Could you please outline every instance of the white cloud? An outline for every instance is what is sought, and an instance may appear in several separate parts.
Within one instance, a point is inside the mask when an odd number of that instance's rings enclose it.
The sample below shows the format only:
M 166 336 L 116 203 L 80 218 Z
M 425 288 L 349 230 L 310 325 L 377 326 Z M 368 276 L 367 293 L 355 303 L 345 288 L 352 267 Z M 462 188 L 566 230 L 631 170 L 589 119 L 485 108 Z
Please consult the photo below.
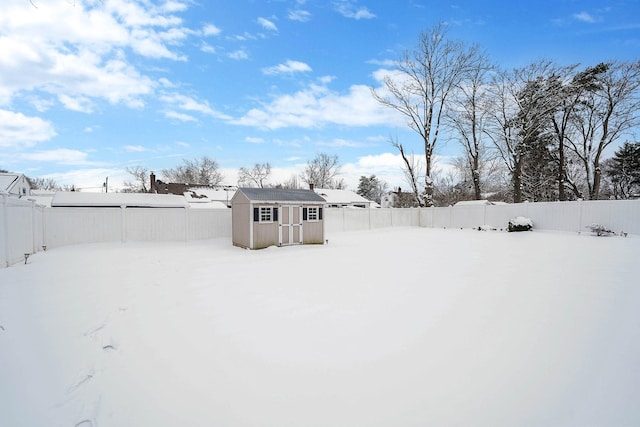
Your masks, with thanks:
M 262 69 L 263 73 L 267 75 L 290 74 L 298 72 L 308 72 L 312 71 L 311 67 L 307 64 L 299 61 L 288 60 L 283 64 L 282 64 Z
M 84 96 L 78 96 L 74 97 L 64 94 L 59 94 L 58 99 L 60 102 L 66 109 L 79 112 L 88 113 L 93 112 L 93 104 L 90 99 Z
M 260 144 L 265 142 L 263 138 L 257 137 L 246 137 L 245 140 L 246 142 L 254 144 Z
M 227 56 L 232 59 L 239 60 L 243 60 L 248 59 L 249 55 L 248 54 L 244 49 L 240 49 L 229 53 Z
M 134 152 L 143 152 L 148 150 L 144 147 L 140 145 L 126 145 L 123 147 L 125 151 Z
M 55 130 L 51 122 L 42 119 L 38 117 L 32 117 L 6 110 L 0 109 L 0 147 L 16 150 L 33 146 L 40 142 L 46 141 L 54 137 L 56 134 Z
M 166 118 L 173 119 L 184 122 L 196 122 L 197 120 L 196 118 L 191 115 L 186 114 L 177 112 L 175 111 L 166 111 L 164 114 Z
M 365 7 L 359 7 L 356 5 L 356 1 L 350 0 L 339 0 L 334 3 L 335 10 L 339 13 L 345 17 L 354 19 L 358 20 L 363 19 L 372 19 L 377 16 L 371 12 Z
M 155 85 L 152 78 L 141 73 L 124 54 L 128 49 L 136 55 L 158 59 L 185 60 L 184 56 L 174 51 L 175 47 L 183 43 L 193 32 L 183 26 L 182 19 L 174 14 L 186 9 L 186 1 L 169 1 L 157 6 L 150 2 L 130 2 L 125 0 L 65 2 L 37 2 L 37 9 L 28 1 L 8 0 L 0 2 L 0 27 L 2 31 L 0 38 L 0 73 L 3 77 L 0 93 L 0 105 L 8 105 L 15 96 L 29 96 L 47 94 L 55 95 L 65 107 L 77 111 L 91 112 L 91 101 L 97 98 L 138 108 L 144 105 L 142 97 L 153 93 Z
M 160 99 L 172 107 L 191 112 L 196 112 L 205 115 L 221 119 L 230 119 L 230 117 L 211 108 L 207 101 L 199 101 L 191 97 L 175 93 L 173 94 L 164 94 Z M 177 113 L 171 113 L 174 115 L 168 117 L 176 118 L 180 119 L 181 115 Z M 186 121 L 191 121 L 196 119 L 192 118 Z
M 38 151 L 35 152 L 22 154 L 20 157 L 25 160 L 40 162 L 51 162 L 59 164 L 72 165 L 85 165 L 89 164 L 86 159 L 88 155 L 86 152 L 70 149 L 56 149 L 52 150 Z
M 596 20 L 593 16 L 588 13 L 583 11 L 579 13 L 573 14 L 573 18 L 580 21 L 588 23 L 592 23 L 596 22 Z
M 215 53 L 216 51 L 216 49 L 212 46 L 207 43 L 203 42 L 202 43 L 200 49 L 202 52 L 209 53 Z
M 305 22 L 309 21 L 311 17 L 311 13 L 305 10 L 293 10 L 288 12 L 288 19 L 295 21 L 304 22 Z
M 362 85 L 352 85 L 346 93 L 338 93 L 330 90 L 325 82 L 320 84 L 312 84 L 307 88 L 291 94 L 280 95 L 258 108 L 254 108 L 249 111 L 241 118 L 229 121 L 234 124 L 270 129 L 278 129 L 290 127 L 309 128 L 317 128 L 329 124 L 335 125 L 358 126 L 388 125 L 397 126 L 405 126 L 405 120 L 396 112 L 379 104 L 373 97 L 368 86 Z
M 257 20 L 258 24 L 262 26 L 265 29 L 271 31 L 277 32 L 278 30 L 277 26 L 271 21 L 265 18 L 261 17 L 260 16 Z
M 222 30 L 216 26 L 212 24 L 208 24 L 203 27 L 202 32 L 204 36 L 214 36 L 220 34 Z

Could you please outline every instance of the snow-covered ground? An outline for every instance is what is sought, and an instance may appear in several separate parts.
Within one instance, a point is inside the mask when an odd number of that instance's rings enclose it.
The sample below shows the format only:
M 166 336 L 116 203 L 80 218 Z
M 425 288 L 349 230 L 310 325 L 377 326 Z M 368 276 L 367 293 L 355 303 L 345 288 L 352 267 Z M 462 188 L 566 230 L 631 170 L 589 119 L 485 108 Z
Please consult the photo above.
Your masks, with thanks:
M 516 233 L 410 228 L 331 234 L 328 245 L 287 247 L 250 251 L 232 247 L 228 239 L 181 243 L 138 243 L 81 245 L 54 249 L 32 255 L 27 263 L 0 270 L 0 427 L 250 426 L 527 426 L 640 425 L 640 238 L 533 232 Z

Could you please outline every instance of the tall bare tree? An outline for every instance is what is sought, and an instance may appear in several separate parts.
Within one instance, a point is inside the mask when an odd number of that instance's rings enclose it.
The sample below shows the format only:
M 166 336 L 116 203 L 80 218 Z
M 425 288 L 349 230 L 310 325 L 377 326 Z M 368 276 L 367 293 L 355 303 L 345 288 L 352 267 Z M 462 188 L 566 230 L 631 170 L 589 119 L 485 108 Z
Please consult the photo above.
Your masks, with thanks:
M 459 86 L 472 64 L 472 58 L 476 55 L 477 47 L 467 47 L 461 42 L 448 39 L 446 24 L 441 23 L 420 34 L 417 47 L 404 53 L 403 58 L 395 63 L 395 72 L 384 79 L 386 93 L 372 88 L 373 97 L 383 105 L 396 110 L 407 118 L 409 127 L 419 134 L 423 145 L 425 160 L 425 186 L 422 206 L 433 206 L 433 163 L 435 151 L 439 143 L 438 139 L 443 119 L 450 97 Z M 417 188 L 417 183 L 412 186 Z
M 577 188 L 577 184 L 572 178 L 568 170 L 566 146 L 574 129 L 575 116 L 582 108 L 582 103 L 586 95 L 594 91 L 598 88 L 597 78 L 608 68 L 607 64 L 600 63 L 594 67 L 587 67 L 584 71 L 575 72 L 577 65 L 558 68 L 557 72 L 549 78 L 557 80 L 557 92 L 548 96 L 558 97 L 557 106 L 550 116 L 556 146 L 554 151 L 557 165 L 558 198 L 561 202 L 567 199 L 566 192 L 567 187 Z
M 513 190 L 513 201 L 517 203 L 523 201 L 523 178 L 525 174 L 525 161 L 532 150 L 545 149 L 550 141 L 549 116 L 557 104 L 557 98 L 548 95 L 554 92 L 554 88 L 549 85 L 553 83 L 548 78 L 554 66 L 550 61 L 539 61 L 522 68 L 509 71 L 502 71 L 496 74 L 491 85 L 492 102 L 488 119 L 487 134 L 493 142 L 495 148 L 511 175 Z
M 337 189 L 342 189 L 346 187 L 343 179 L 336 176 L 339 175 L 341 166 L 340 167 L 338 156 L 336 155 L 331 156 L 325 153 L 320 153 L 312 160 L 307 162 L 307 164 L 300 176 L 302 181 L 309 185 L 313 184 L 316 188 Z
M 265 182 L 269 177 L 271 173 L 271 166 L 268 162 L 266 163 L 256 163 L 251 169 L 247 168 L 241 167 L 238 172 L 238 184 L 242 186 L 255 186 L 259 188 L 264 188 Z
M 488 76 L 495 68 L 484 52 L 478 51 L 476 55 L 471 58 L 470 67 L 465 79 L 461 81 L 457 93 L 452 99 L 452 104 L 446 115 L 446 122 L 453 131 L 454 137 L 465 150 L 466 163 L 472 177 L 473 189 L 473 197 L 477 200 L 482 199 L 482 182 L 481 175 L 484 162 L 490 154 L 484 139 L 486 138 L 485 129 L 488 113 Z
M 403 161 L 403 165 L 402 169 L 404 173 L 405 179 L 411 188 L 411 190 L 415 200 L 415 205 L 422 207 L 425 205 L 424 200 L 420 195 L 419 186 L 419 178 L 421 174 L 421 165 L 420 163 L 413 153 L 408 155 L 405 151 L 403 145 L 399 143 L 397 139 L 390 138 L 391 145 L 398 149 Z
M 634 128 L 640 124 L 640 60 L 632 62 L 616 62 L 607 64 L 606 71 L 598 75 L 595 84 L 599 87 L 590 93 L 581 101 L 580 108 L 575 117 L 577 130 L 576 135 L 569 139 L 569 147 L 580 160 L 585 172 L 589 199 L 599 199 L 602 174 L 601 162 L 604 150 Z

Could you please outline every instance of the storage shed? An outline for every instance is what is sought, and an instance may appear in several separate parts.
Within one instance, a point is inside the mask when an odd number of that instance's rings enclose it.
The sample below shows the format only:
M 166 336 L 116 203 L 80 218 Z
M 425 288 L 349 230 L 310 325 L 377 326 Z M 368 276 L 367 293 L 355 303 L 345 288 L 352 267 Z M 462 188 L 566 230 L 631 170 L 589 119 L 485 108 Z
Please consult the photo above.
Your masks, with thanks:
M 324 234 L 323 207 L 326 201 L 312 190 L 260 188 L 239 188 L 231 200 L 232 214 L 232 239 L 235 246 L 252 249 L 260 249 L 275 245 L 279 246 L 301 244 L 324 244 Z

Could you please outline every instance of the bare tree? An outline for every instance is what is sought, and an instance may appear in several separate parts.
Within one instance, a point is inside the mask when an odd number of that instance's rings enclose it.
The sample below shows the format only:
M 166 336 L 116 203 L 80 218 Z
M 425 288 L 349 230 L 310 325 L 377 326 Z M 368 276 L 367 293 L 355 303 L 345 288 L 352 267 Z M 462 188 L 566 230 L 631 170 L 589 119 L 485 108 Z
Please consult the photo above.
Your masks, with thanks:
M 183 160 L 183 164 L 171 169 L 162 169 L 161 173 L 166 181 L 170 182 L 197 185 L 214 186 L 219 184 L 223 181 L 224 176 L 220 170 L 217 161 L 206 156 L 201 157 L 203 158 L 191 160 Z
M 57 184 L 55 180 L 51 178 L 31 178 L 27 177 L 27 181 L 28 180 L 32 189 L 37 190 L 44 190 L 49 191 L 58 190 L 62 188 Z
M 446 28 L 442 22 L 427 31 L 420 34 L 418 46 L 414 50 L 405 52 L 403 58 L 395 64 L 395 74 L 385 77 L 384 83 L 388 94 L 382 94 L 372 88 L 373 97 L 383 105 L 395 109 L 407 118 L 409 127 L 420 135 L 424 147 L 425 165 L 425 189 L 423 205 L 433 206 L 433 181 L 432 177 L 433 157 L 438 146 L 438 138 L 444 114 L 448 106 L 449 99 L 460 84 L 472 64 L 472 58 L 476 55 L 477 47 L 467 47 L 461 42 L 448 40 Z M 412 187 L 418 187 L 416 182 Z
M 496 68 L 489 61 L 487 55 L 479 51 L 472 59 L 467 77 L 460 83 L 456 96 L 452 97 L 452 105 L 446 116 L 447 122 L 454 132 L 457 139 L 465 151 L 466 163 L 471 175 L 473 187 L 473 197 L 477 200 L 482 199 L 482 185 L 481 174 L 483 166 L 482 164 L 489 154 L 484 140 L 487 117 L 489 113 L 487 100 L 488 96 L 487 79 L 489 73 Z
M 346 187 L 343 179 L 336 176 L 340 173 L 340 168 L 338 156 L 336 155 L 331 156 L 325 153 L 320 153 L 312 160 L 307 162 L 307 164 L 300 176 L 302 181 L 309 185 L 313 184 L 317 188 L 338 189 L 342 189 Z
M 125 171 L 133 177 L 133 181 L 125 181 L 123 192 L 146 193 L 150 191 L 150 188 L 146 185 L 149 184 L 150 185 L 149 179 L 150 175 L 148 168 L 141 166 L 134 166 L 130 167 L 125 167 Z
M 491 85 L 491 103 L 486 134 L 490 137 L 498 154 L 511 174 L 513 190 L 513 201 L 517 203 L 523 201 L 523 178 L 525 174 L 525 162 L 530 152 L 544 148 L 550 143 L 549 115 L 556 108 L 557 98 L 548 95 L 554 92 L 553 81 L 547 78 L 555 67 L 550 61 L 541 61 L 509 72 L 503 71 L 496 75 Z
M 274 185 L 275 188 L 286 189 L 299 189 L 301 188 L 299 175 L 297 174 L 293 174 L 289 179 L 281 183 L 278 183 Z
M 598 75 L 596 79 L 597 89 L 591 92 L 583 99 L 575 116 L 577 130 L 576 135 L 569 139 L 569 147 L 580 160 L 585 172 L 589 199 L 598 199 L 602 177 L 601 158 L 604 150 L 640 123 L 640 61 L 609 63 L 605 72 Z
M 421 174 L 421 167 L 420 163 L 416 158 L 413 153 L 409 155 L 404 151 L 404 147 L 396 139 L 390 138 L 391 145 L 398 149 L 401 155 L 403 162 L 403 168 L 402 168 L 406 181 L 410 187 L 415 200 L 416 206 L 424 207 L 425 203 L 423 198 L 420 197 L 419 182 L 419 178 Z
M 269 177 L 271 173 L 271 166 L 268 162 L 266 163 L 256 163 L 253 168 L 249 169 L 247 168 L 241 167 L 238 172 L 238 185 L 243 186 L 255 186 L 259 188 L 264 188 L 265 182 Z

